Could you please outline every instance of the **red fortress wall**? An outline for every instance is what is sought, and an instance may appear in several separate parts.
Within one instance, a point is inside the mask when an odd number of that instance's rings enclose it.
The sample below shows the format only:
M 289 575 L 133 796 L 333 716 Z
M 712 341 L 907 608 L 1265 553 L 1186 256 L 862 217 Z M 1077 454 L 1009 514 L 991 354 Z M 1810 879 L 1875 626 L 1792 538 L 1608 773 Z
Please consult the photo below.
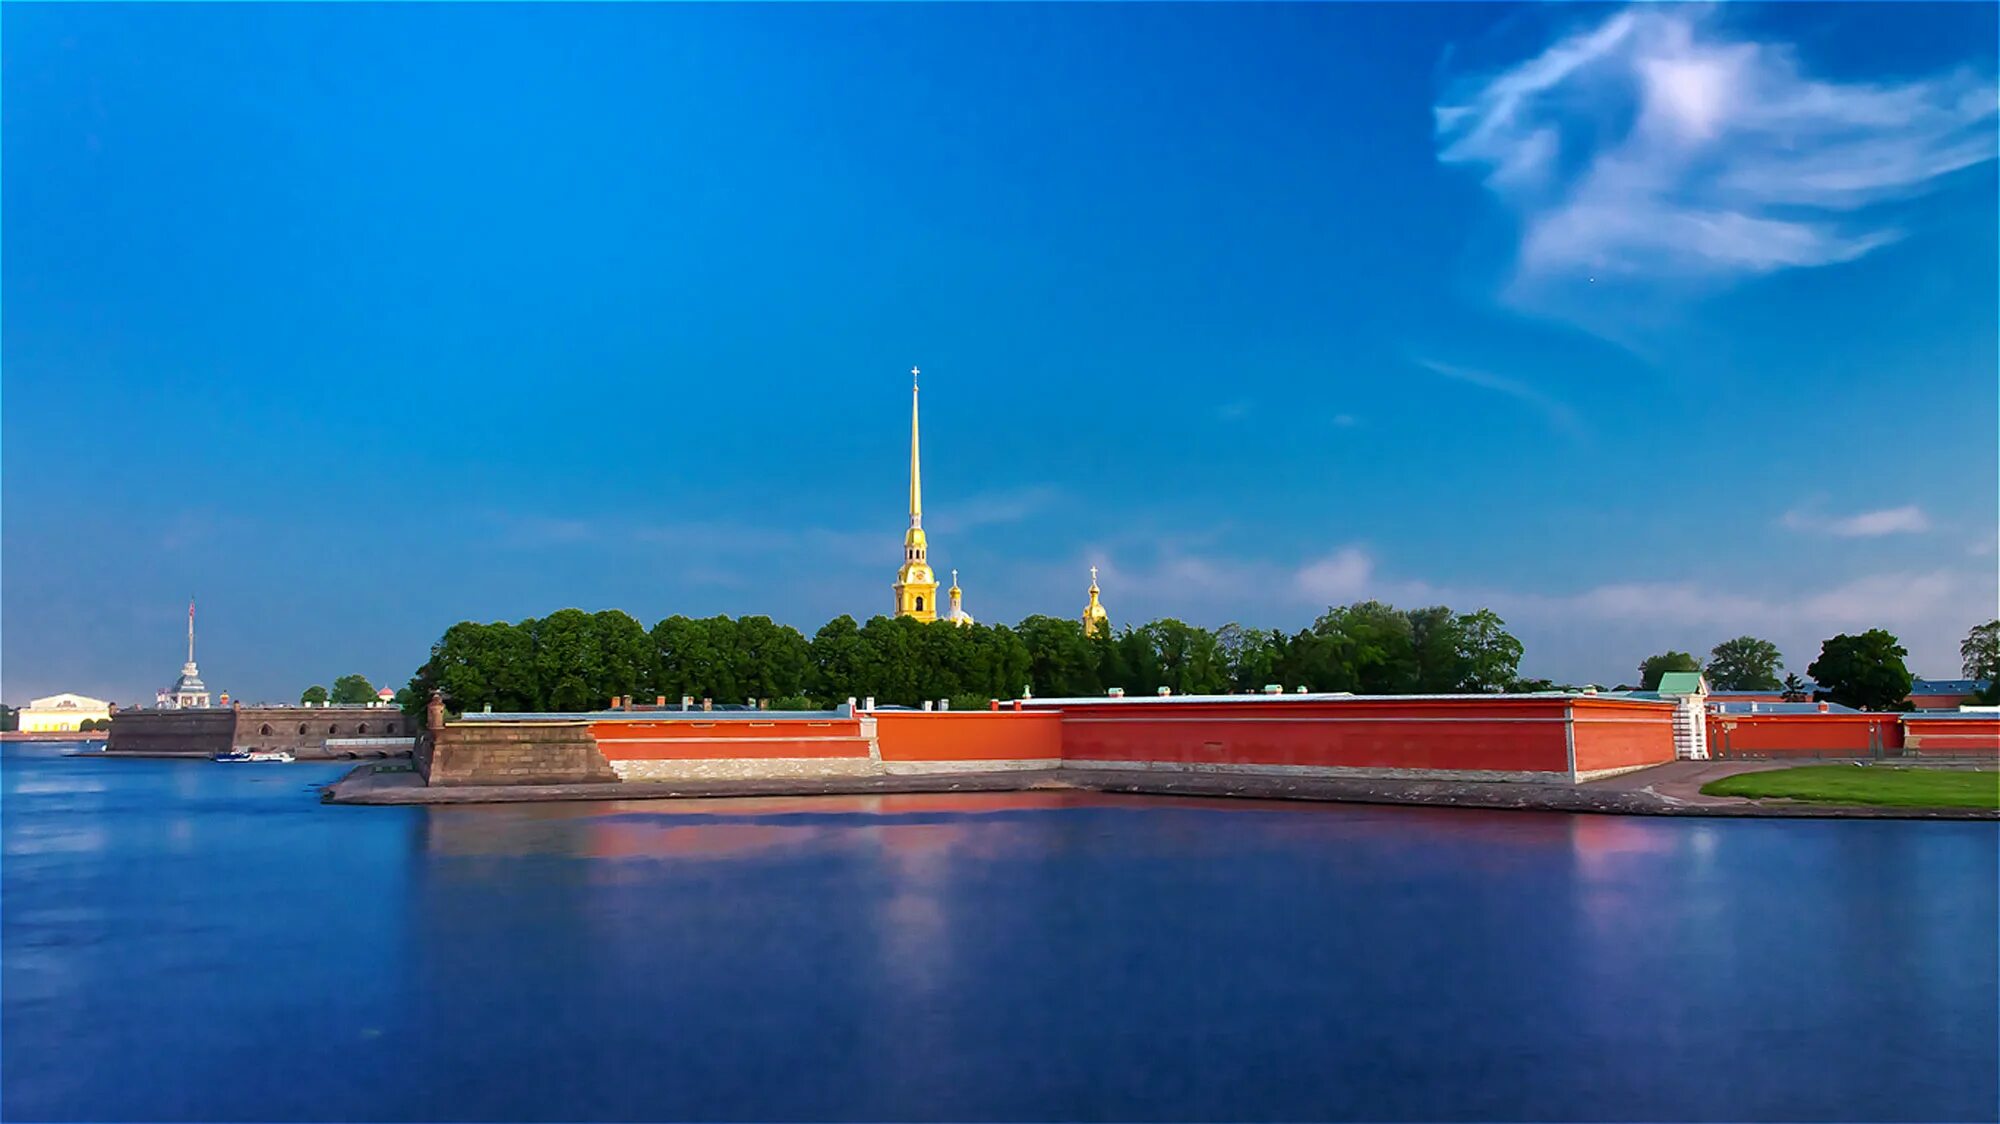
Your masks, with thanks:
M 1673 760 L 1672 705 L 1646 701 L 1532 696 L 1456 697 L 1268 697 L 1050 701 L 1062 713 L 1064 765 L 1069 768 L 1150 769 L 1385 776 L 1435 776 L 1468 779 L 1569 781 Z
M 1038 700 L 989 711 L 732 712 L 638 711 L 566 715 L 471 716 L 450 724 L 438 741 L 441 762 L 469 756 L 472 739 L 492 740 L 508 730 L 522 731 L 509 746 L 542 727 L 587 730 L 604 770 L 623 780 L 767 778 L 1049 769 L 1135 769 L 1571 782 L 1671 761 L 1674 755 L 1671 702 L 1552 695 L 1414 697 L 1272 696 Z M 509 783 L 529 783 L 513 761 L 509 760 Z M 494 770 L 472 770 L 458 784 Z

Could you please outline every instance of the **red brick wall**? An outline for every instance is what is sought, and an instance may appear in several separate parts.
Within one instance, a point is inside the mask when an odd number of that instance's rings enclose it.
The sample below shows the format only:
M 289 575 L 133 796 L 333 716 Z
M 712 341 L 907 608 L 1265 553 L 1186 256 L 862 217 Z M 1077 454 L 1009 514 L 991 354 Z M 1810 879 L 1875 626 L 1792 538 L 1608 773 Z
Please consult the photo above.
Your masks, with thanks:
M 1961 756 L 2000 757 L 2000 716 L 1989 718 L 1926 718 L 1907 716 L 1902 719 L 1906 752 L 1922 756 Z
M 1576 772 L 1583 775 L 1605 770 L 1666 763 L 1675 759 L 1672 707 L 1605 699 L 1576 699 L 1572 704 Z
M 905 712 L 875 712 L 879 753 L 885 762 L 922 761 L 1013 761 L 1042 760 L 1054 767 L 1063 755 L 1063 731 L 1060 715 L 1051 711 L 991 711 Z
M 1285 701 L 1248 698 L 1228 701 L 1156 703 L 1142 701 L 1066 704 L 1061 712 L 1064 761 L 1270 766 L 1443 771 L 1525 771 L 1567 774 L 1569 767 L 1565 699 L 1354 699 Z
M 1712 757 L 1868 757 L 1878 750 L 1890 754 L 1902 748 L 1901 716 L 1896 714 L 1734 714 L 1709 716 L 1709 750 Z

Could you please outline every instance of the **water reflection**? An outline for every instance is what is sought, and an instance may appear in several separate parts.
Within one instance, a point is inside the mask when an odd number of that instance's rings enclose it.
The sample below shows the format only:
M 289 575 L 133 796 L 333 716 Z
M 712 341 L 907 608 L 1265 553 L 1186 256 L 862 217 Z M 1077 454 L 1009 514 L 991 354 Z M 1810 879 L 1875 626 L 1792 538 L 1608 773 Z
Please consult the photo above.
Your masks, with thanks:
M 1991 824 L 1709 822 L 1031 793 L 413 809 L 321 808 L 305 789 L 311 770 L 6 758 L 0 1114 L 11 1119 L 1058 1119 L 1991 1118 L 1995 1101 L 1995 832 Z

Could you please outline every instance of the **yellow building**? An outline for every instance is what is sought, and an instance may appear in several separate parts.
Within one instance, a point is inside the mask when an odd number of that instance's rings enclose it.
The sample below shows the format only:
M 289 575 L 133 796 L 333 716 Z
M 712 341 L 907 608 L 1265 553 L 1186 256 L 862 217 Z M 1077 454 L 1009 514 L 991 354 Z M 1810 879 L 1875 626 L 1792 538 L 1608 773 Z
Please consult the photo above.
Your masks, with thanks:
M 85 720 L 109 721 L 111 710 L 107 701 L 69 693 L 35 699 L 17 712 L 18 729 L 23 732 L 76 732 Z
M 936 599 L 937 584 L 935 576 L 927 561 L 928 545 L 922 522 L 918 417 L 918 387 L 916 381 L 919 370 L 913 367 L 909 500 L 909 526 L 905 536 L 904 559 L 894 586 L 896 616 L 909 616 L 924 621 L 935 621 L 938 614 Z
M 1098 567 L 1091 566 L 1091 581 L 1088 591 L 1088 601 L 1081 619 L 1086 636 L 1094 635 L 1100 627 L 1108 627 L 1108 614 L 1100 600 L 1100 592 L 1097 580 Z

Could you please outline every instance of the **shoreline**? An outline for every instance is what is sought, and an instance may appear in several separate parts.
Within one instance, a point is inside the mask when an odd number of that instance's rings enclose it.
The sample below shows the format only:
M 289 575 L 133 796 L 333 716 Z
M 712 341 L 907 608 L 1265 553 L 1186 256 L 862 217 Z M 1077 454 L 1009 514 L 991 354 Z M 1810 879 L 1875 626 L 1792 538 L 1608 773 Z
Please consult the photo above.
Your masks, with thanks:
M 1224 798 L 1593 814 L 1741 818 L 1952 820 L 2000 821 L 2000 809 L 1836 805 L 1713 798 L 1685 800 L 1634 785 L 1667 765 L 1603 781 L 1576 785 L 1515 782 L 1294 777 L 1148 770 L 1042 770 L 976 774 L 873 775 L 845 777 L 613 782 L 536 785 L 426 786 L 413 771 L 379 772 L 377 763 L 363 763 L 320 791 L 322 803 L 363 806 L 407 806 L 750 797 L 1054 791 L 1091 792 L 1169 797 Z

